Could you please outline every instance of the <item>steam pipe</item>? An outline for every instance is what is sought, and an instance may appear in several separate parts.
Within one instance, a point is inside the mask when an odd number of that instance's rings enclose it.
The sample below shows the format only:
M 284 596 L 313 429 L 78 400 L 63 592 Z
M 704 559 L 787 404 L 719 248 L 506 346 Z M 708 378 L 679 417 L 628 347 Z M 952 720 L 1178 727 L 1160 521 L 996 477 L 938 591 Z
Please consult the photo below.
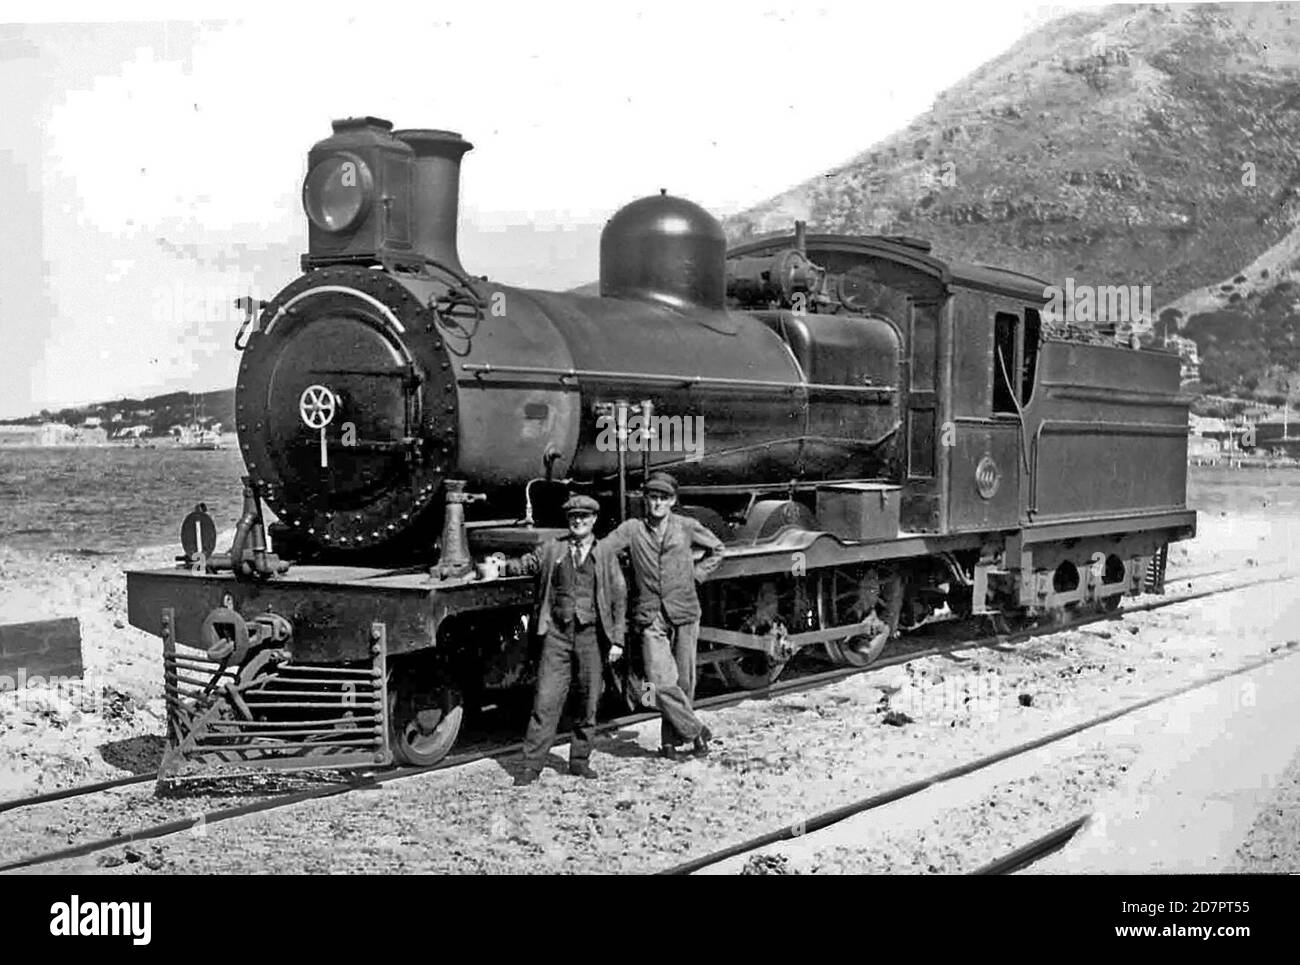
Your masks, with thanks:
M 244 502 L 241 516 L 237 524 L 229 552 L 231 570 L 238 576 L 246 577 L 254 574 L 262 578 L 269 578 L 284 568 L 268 554 L 266 534 L 260 508 L 260 503 L 254 491 L 251 478 L 245 475 L 242 479 L 244 491 Z M 252 541 L 253 559 L 251 564 L 244 559 L 245 545 L 251 535 Z
M 256 508 L 256 519 L 252 529 L 253 557 L 252 569 L 259 577 L 266 578 L 273 575 L 275 571 L 268 559 L 267 537 L 259 503 Z
M 641 440 L 642 452 L 642 485 L 649 481 L 651 464 L 649 437 L 653 424 L 654 406 L 653 401 L 646 399 L 641 404 L 642 424 L 641 428 L 642 436 Z
M 616 432 L 617 437 L 618 495 L 619 517 L 621 522 L 627 519 L 628 512 L 627 489 L 627 445 L 629 437 L 629 432 L 627 427 L 629 406 L 625 400 L 618 400 L 615 404 Z
M 245 543 L 253 526 L 259 522 L 260 514 L 250 477 L 243 476 L 243 509 L 235 530 L 229 552 L 232 570 L 238 575 L 247 575 L 243 556 Z
M 572 478 L 556 479 L 548 477 L 534 477 L 525 486 L 525 514 L 522 521 L 525 526 L 535 526 L 531 493 L 532 486 L 536 483 L 544 483 L 560 485 L 567 485 L 572 482 Z M 501 520 L 501 524 L 510 525 L 514 524 L 517 520 Z M 476 524 L 467 522 L 467 528 Z

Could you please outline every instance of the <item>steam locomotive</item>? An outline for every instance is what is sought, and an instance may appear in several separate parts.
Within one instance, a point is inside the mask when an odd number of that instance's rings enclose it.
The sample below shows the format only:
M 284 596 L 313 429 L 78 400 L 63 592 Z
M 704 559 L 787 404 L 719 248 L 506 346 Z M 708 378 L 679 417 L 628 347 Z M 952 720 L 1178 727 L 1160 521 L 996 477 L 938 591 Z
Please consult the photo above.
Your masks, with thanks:
M 660 192 L 616 212 L 601 234 L 599 295 L 514 288 L 465 272 L 455 245 L 461 159 L 472 145 L 448 130 L 398 130 L 377 117 L 342 119 L 310 152 L 302 197 L 310 234 L 301 275 L 268 302 L 247 303 L 236 392 L 238 440 L 247 469 L 243 512 L 228 551 L 215 552 L 212 521 L 195 512 L 181 529 L 185 552 L 177 569 L 128 572 L 130 623 L 162 638 L 169 733 L 164 776 L 245 767 L 339 767 L 436 763 L 454 746 L 466 710 L 527 679 L 529 579 L 484 577 L 474 564 L 495 553 L 520 554 L 564 530 L 560 504 L 574 490 L 601 501 L 601 528 L 639 511 L 638 485 L 652 470 L 669 469 L 680 482 L 679 511 L 697 517 L 726 543 L 726 560 L 702 588 L 701 661 L 734 687 L 764 687 L 800 649 L 814 647 L 835 664 L 868 666 L 899 632 L 949 614 L 1014 619 L 1078 607 L 1116 607 L 1122 595 L 1162 589 L 1168 543 L 1195 535 L 1196 515 L 1185 507 L 1187 411 L 1175 352 L 1080 338 L 1045 319 L 1046 283 L 1011 271 L 942 260 L 919 238 L 795 233 L 728 248 L 720 223 L 694 203 Z

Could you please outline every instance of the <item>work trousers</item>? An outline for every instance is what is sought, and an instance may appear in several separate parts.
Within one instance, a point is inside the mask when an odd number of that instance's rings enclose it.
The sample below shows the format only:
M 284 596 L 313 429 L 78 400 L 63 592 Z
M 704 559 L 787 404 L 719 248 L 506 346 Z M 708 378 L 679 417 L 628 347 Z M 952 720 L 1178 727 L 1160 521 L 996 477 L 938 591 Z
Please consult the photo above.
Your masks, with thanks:
M 660 611 L 649 625 L 641 628 L 642 658 L 647 678 L 654 688 L 656 703 L 662 715 L 661 740 L 663 745 L 672 746 L 695 739 L 701 733 L 702 725 L 692 708 L 696 679 L 696 657 L 699 621 L 673 626 Z
M 533 707 L 524 742 L 524 767 L 540 771 L 553 742 L 569 695 L 571 682 L 576 683 L 576 701 L 569 755 L 570 763 L 584 762 L 590 757 L 603 679 L 603 666 L 596 624 L 579 626 L 572 620 L 562 628 L 552 621 L 544 640 Z

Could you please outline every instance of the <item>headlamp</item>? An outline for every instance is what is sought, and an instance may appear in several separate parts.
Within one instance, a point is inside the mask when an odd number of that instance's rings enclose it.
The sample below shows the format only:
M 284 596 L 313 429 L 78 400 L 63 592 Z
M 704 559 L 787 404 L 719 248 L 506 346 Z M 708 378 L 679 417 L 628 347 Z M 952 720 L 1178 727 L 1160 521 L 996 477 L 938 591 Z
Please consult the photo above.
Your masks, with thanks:
M 340 153 L 320 161 L 309 173 L 303 186 L 303 202 L 305 210 L 312 223 L 323 231 L 340 232 L 356 225 L 363 219 L 370 206 L 373 195 L 373 177 L 367 164 L 357 156 L 347 153 Z

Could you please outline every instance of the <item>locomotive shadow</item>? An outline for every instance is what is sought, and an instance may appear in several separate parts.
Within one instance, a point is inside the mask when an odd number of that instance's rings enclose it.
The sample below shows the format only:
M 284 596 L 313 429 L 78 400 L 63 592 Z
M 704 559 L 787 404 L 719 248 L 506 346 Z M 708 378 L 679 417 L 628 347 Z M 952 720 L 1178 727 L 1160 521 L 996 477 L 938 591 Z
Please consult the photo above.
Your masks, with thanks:
M 635 731 L 630 726 L 604 735 L 595 747 L 597 751 L 615 757 L 628 759 L 647 758 L 659 759 L 657 750 L 647 748 L 638 743 Z
M 165 797 L 243 798 L 311 790 L 325 786 L 345 784 L 363 788 L 374 783 L 372 778 L 346 771 L 319 770 L 290 772 L 278 771 L 253 772 L 222 776 L 191 776 L 174 779 L 158 794 Z M 160 735 L 144 735 L 100 744 L 96 749 L 105 763 L 138 776 L 158 775 L 166 746 L 166 739 Z
M 191 776 L 176 777 L 160 783 L 156 792 L 158 797 L 170 799 L 200 798 L 205 799 L 278 797 L 299 792 L 308 792 L 331 786 L 347 787 L 359 791 L 379 789 L 380 785 L 369 775 L 338 771 L 286 771 L 249 772 L 229 775 Z
M 98 745 L 96 749 L 103 761 L 111 766 L 127 771 L 135 775 L 155 773 L 159 770 L 167 740 L 161 735 L 143 735 L 130 738 L 108 742 Z

